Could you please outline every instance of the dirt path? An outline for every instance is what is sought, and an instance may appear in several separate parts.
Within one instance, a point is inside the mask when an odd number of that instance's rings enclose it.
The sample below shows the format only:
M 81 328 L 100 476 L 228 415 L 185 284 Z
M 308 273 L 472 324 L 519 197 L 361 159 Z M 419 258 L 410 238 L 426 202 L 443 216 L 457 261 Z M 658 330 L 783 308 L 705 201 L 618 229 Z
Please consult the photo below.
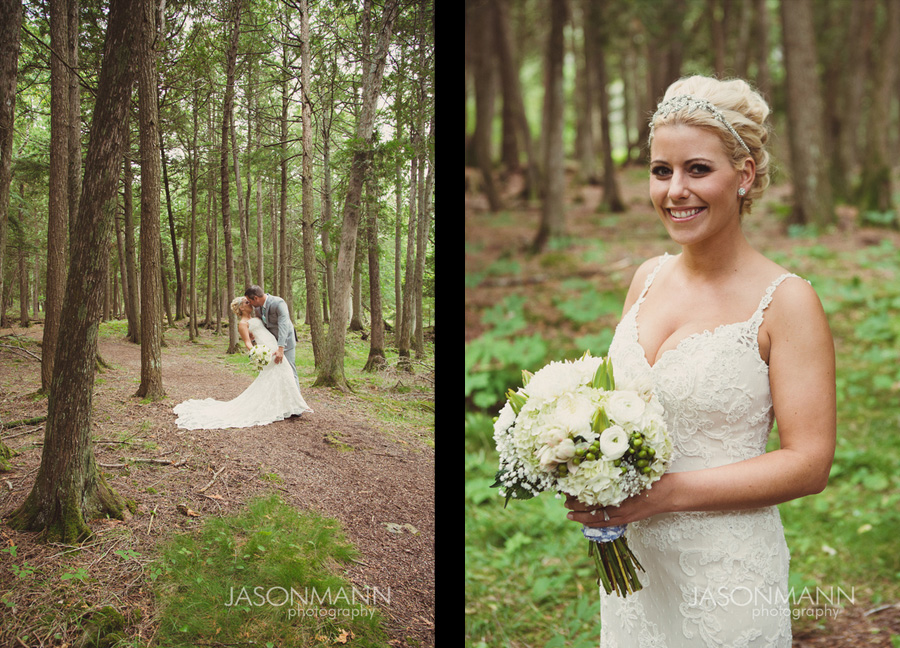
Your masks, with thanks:
M 120 495 L 138 502 L 138 513 L 126 523 L 134 528 L 135 537 L 151 542 L 170 535 L 172 529 L 196 526 L 205 516 L 238 509 L 251 496 L 277 489 L 285 500 L 301 508 L 311 508 L 339 520 L 362 556 L 346 574 L 355 585 L 390 592 L 390 605 L 379 606 L 388 620 L 393 645 L 434 645 L 434 455 L 432 431 L 402 423 L 385 423 L 363 394 L 345 394 L 325 389 L 302 388 L 305 400 L 316 411 L 303 417 L 240 430 L 178 430 L 171 409 L 177 402 L 196 397 L 234 398 L 252 382 L 252 376 L 236 374 L 221 358 L 222 337 L 209 346 L 192 345 L 166 333 L 170 344 L 163 352 L 164 385 L 168 398 L 156 403 L 142 403 L 134 397 L 140 377 L 140 348 L 117 340 L 100 340 L 101 356 L 115 368 L 98 374 L 94 400 L 94 438 L 101 440 L 131 439 L 128 444 L 96 443 L 97 461 L 104 464 L 120 464 L 123 457 L 167 458 L 180 467 L 134 465 L 126 469 L 104 468 Z M 46 401 L 31 401 L 26 395 L 35 391 L 39 380 L 37 362 L 10 364 L 8 354 L 0 354 L 0 395 L 7 420 L 45 413 Z M 41 450 L 22 447 L 19 438 L 9 444 L 23 451 L 14 461 L 18 470 L 7 475 L 14 489 L 0 506 L 4 515 L 21 502 L 30 490 Z M 175 508 L 180 503 L 200 513 L 200 518 L 185 518 Z M 40 326 L 17 332 L 40 340 Z M 197 492 L 221 470 L 209 490 Z M 19 373 L 13 381 L 7 380 L 7 371 Z M 156 511 L 153 524 L 147 525 L 152 511 Z M 301 386 L 313 380 L 301 376 Z

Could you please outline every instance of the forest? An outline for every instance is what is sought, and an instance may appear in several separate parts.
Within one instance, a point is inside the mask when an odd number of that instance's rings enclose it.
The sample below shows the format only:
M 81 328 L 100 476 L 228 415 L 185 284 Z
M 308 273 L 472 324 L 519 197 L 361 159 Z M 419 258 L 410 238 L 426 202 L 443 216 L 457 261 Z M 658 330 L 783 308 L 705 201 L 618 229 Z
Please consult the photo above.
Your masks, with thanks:
M 670 83 L 692 75 L 744 79 L 767 101 L 771 185 L 740 224 L 755 250 L 812 283 L 827 316 L 836 350 L 837 446 L 825 491 L 778 505 L 790 553 L 790 591 L 846 591 L 844 601 L 796 597 L 790 600 L 793 647 L 879 645 L 900 646 L 900 565 L 889 547 L 900 528 L 898 462 L 900 323 L 900 167 L 894 154 L 900 143 L 900 3 L 895 0 L 474 0 L 466 2 L 465 298 L 466 500 L 466 646 L 592 646 L 600 643 L 600 602 L 594 570 L 580 532 L 551 493 L 505 506 L 495 487 L 499 480 L 496 426 L 506 399 L 548 362 L 607 355 L 634 273 L 648 258 L 682 252 L 665 230 L 649 196 L 649 122 Z M 765 449 L 780 448 L 777 421 Z
M 0 466 L 5 486 L 0 501 L 0 642 L 4 645 L 278 645 L 433 645 L 433 510 L 435 262 L 434 3 L 427 0 L 355 0 L 347 3 L 300 0 L 112 0 L 1 0 L 0 13 Z M 297 348 L 289 362 L 309 407 L 242 430 L 177 428 L 172 406 L 191 399 L 236 398 L 267 370 L 250 366 L 235 304 L 253 284 L 284 300 Z M 322 591 L 286 608 L 224 605 L 229 596 L 258 585 Z M 376 600 L 322 594 L 351 591 L 383 593 Z M 247 582 L 250 574 L 269 574 L 271 582 Z M 185 556 L 202 556 L 201 564 L 180 563 Z

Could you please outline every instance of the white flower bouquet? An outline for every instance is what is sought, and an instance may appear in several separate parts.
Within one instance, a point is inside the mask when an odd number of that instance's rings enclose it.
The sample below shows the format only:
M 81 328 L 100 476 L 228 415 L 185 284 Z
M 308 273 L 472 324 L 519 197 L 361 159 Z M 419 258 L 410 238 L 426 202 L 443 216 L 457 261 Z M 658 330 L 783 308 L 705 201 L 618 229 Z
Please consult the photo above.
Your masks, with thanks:
M 264 345 L 255 345 L 248 352 L 251 362 L 258 372 L 263 369 L 272 361 L 273 353 L 271 349 Z
M 616 384 L 610 359 L 593 357 L 587 351 L 580 360 L 550 363 L 534 374 L 523 370 L 523 387 L 507 392 L 508 400 L 495 420 L 494 437 L 500 458 L 495 485 L 507 499 L 528 499 L 544 491 L 554 491 L 570 495 L 587 506 L 614 506 L 648 488 L 664 474 L 672 454 L 672 444 L 666 429 L 662 408 L 650 385 Z M 613 590 L 622 597 L 642 588 L 635 571 L 644 569 L 628 547 L 623 525 L 604 528 L 583 527 L 584 535 L 590 540 L 589 553 L 594 559 L 598 572 L 598 581 L 609 595 Z

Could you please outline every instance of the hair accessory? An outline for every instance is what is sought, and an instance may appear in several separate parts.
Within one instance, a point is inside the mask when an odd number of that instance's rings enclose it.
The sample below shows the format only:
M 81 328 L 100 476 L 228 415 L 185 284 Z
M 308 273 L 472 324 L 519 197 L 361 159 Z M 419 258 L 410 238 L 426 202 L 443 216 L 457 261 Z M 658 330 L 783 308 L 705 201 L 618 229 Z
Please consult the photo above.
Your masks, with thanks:
M 707 100 L 698 98 L 691 95 L 678 95 L 667 100 L 659 104 L 656 111 L 650 121 L 650 141 L 653 136 L 654 123 L 658 117 L 664 117 L 672 113 L 685 109 L 692 112 L 699 108 L 707 111 L 717 120 L 727 128 L 745 150 L 750 154 L 750 149 L 737 132 L 715 105 Z
M 740 197 L 744 197 L 746 194 L 747 193 L 745 188 L 742 187 L 738 189 L 738 194 Z

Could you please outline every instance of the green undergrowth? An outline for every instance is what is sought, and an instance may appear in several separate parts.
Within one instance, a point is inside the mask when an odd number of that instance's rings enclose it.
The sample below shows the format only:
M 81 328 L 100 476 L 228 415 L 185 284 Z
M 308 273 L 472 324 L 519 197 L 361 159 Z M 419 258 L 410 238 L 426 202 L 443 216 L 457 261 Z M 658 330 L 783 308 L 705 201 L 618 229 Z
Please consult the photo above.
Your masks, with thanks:
M 246 509 L 234 515 L 206 520 L 200 529 L 174 537 L 162 550 L 162 573 L 155 583 L 160 607 L 158 645 L 174 648 L 202 645 L 252 645 L 279 648 L 298 646 L 329 646 L 339 643 L 358 646 L 387 646 L 381 607 L 389 605 L 390 592 L 351 584 L 342 572 L 358 553 L 346 539 L 338 522 L 309 511 L 298 511 L 274 495 L 251 501 Z

